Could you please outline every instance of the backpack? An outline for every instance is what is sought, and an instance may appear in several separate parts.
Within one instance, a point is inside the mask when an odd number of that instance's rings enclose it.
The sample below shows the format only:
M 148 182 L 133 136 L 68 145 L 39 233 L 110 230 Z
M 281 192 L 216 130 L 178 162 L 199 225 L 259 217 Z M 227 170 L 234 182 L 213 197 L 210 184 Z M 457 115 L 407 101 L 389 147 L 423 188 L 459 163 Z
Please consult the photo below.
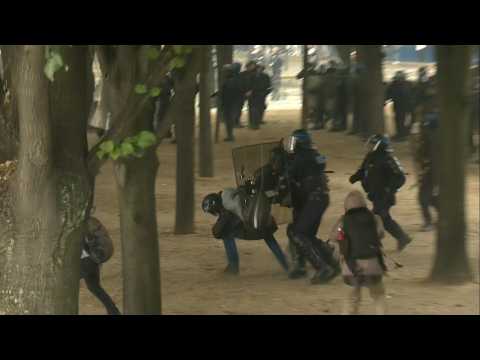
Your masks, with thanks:
M 85 240 L 85 250 L 89 255 L 92 260 L 98 264 L 106 263 L 113 255 L 114 251 L 113 242 L 106 229 L 97 218 L 91 217 L 87 222 L 87 234 Z

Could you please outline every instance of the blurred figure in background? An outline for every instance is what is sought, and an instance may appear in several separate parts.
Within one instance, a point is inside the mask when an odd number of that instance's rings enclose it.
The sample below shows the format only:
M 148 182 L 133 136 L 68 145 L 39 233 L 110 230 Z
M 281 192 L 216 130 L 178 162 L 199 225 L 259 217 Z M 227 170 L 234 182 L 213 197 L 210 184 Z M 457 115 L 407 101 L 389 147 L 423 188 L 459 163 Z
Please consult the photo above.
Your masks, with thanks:
M 395 76 L 391 84 L 387 87 L 386 94 L 386 101 L 390 100 L 393 101 L 395 116 L 396 129 L 397 131 L 396 136 L 391 139 L 395 141 L 405 141 L 408 135 L 408 130 L 405 123 L 407 114 L 411 108 L 411 100 L 412 96 L 410 86 L 406 79 L 405 73 L 402 71 L 398 71 Z

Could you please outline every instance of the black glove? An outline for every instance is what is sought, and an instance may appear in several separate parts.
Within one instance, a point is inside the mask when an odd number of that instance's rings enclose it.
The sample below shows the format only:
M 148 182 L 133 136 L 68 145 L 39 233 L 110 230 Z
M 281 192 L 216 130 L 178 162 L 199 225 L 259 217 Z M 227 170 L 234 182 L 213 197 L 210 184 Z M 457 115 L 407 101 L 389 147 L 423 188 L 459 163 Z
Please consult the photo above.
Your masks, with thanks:
M 351 184 L 355 184 L 356 182 L 360 180 L 357 172 L 356 174 L 352 175 L 349 179 L 349 181 Z

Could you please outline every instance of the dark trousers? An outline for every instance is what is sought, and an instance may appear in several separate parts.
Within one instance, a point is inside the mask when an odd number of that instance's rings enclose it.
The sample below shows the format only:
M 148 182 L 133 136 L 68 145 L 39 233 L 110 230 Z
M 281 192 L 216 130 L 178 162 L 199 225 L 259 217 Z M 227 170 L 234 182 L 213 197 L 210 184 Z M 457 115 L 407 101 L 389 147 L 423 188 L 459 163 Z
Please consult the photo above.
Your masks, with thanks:
M 223 119 L 223 120 L 225 124 L 227 135 L 228 138 L 233 139 L 234 137 L 234 130 L 236 119 L 236 109 L 233 105 L 227 107 L 222 111 Z
M 438 212 L 438 196 L 435 192 L 435 186 L 432 173 L 428 172 L 419 183 L 419 188 L 418 199 L 421 207 L 422 213 L 424 219 L 425 225 L 431 225 L 432 221 L 432 217 L 430 211 L 430 207 L 434 207 Z
M 242 97 L 238 99 L 236 103 L 235 108 L 234 120 L 235 126 L 240 126 L 241 124 L 241 120 L 243 109 L 246 101 L 246 97 Z
M 345 104 L 339 104 L 338 107 L 335 112 L 334 128 L 338 129 L 343 131 L 347 129 L 347 105 Z
M 407 112 L 403 109 L 395 109 L 395 120 L 397 132 L 397 137 L 402 138 L 407 136 L 408 134 L 408 130 L 405 124 L 406 116 Z
M 410 237 L 406 234 L 397 222 L 391 217 L 390 212 L 390 208 L 393 206 L 394 202 L 384 196 L 377 198 L 373 199 L 373 211 L 375 214 L 380 216 L 383 222 L 385 230 L 393 236 L 396 240 L 400 242 L 404 242 Z
M 248 101 L 249 113 L 249 125 L 251 128 L 258 129 L 263 118 L 263 117 L 265 110 L 265 101 L 263 98 L 259 97 L 250 97 Z
M 323 106 L 316 106 L 314 110 L 313 109 L 314 128 L 316 129 L 320 129 L 324 128 L 325 124 L 325 110 Z
M 231 235 L 224 238 L 223 241 L 226 253 L 227 260 L 229 265 L 237 270 L 238 270 L 239 266 L 239 256 L 234 236 Z M 267 245 L 272 252 L 279 263 L 284 270 L 288 272 L 289 268 L 288 263 L 284 254 L 280 246 L 272 234 L 265 236 L 264 240 Z
M 329 195 L 325 194 L 311 194 L 309 198 L 303 206 L 294 208 L 293 215 L 293 223 L 288 227 L 287 232 L 291 248 L 295 249 L 297 254 L 295 260 L 297 266 L 303 266 L 305 263 L 305 259 L 318 271 L 327 266 L 325 256 L 318 245 L 318 240 L 316 236 L 324 214 L 328 207 L 330 202 Z
M 111 298 L 107 293 L 102 287 L 100 283 L 100 265 L 96 263 L 88 257 L 81 259 L 80 274 L 82 280 L 83 278 L 89 291 L 99 300 L 100 300 L 105 307 L 107 311 L 108 315 L 120 315 L 120 312 Z

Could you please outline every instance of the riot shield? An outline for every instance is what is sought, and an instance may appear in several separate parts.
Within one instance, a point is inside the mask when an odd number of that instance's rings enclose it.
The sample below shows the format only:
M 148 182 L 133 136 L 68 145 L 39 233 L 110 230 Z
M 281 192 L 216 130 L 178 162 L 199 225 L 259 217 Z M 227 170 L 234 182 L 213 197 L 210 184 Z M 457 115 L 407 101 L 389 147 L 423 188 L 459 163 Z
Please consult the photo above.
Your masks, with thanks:
M 234 171 L 237 186 L 242 186 L 249 180 L 253 178 L 257 170 L 268 164 L 271 158 L 272 150 L 280 145 L 280 142 L 271 142 L 269 143 L 265 143 L 239 147 L 232 150 L 232 154 Z M 273 205 L 271 213 L 278 225 L 290 223 L 291 221 L 291 210 L 277 205 Z

